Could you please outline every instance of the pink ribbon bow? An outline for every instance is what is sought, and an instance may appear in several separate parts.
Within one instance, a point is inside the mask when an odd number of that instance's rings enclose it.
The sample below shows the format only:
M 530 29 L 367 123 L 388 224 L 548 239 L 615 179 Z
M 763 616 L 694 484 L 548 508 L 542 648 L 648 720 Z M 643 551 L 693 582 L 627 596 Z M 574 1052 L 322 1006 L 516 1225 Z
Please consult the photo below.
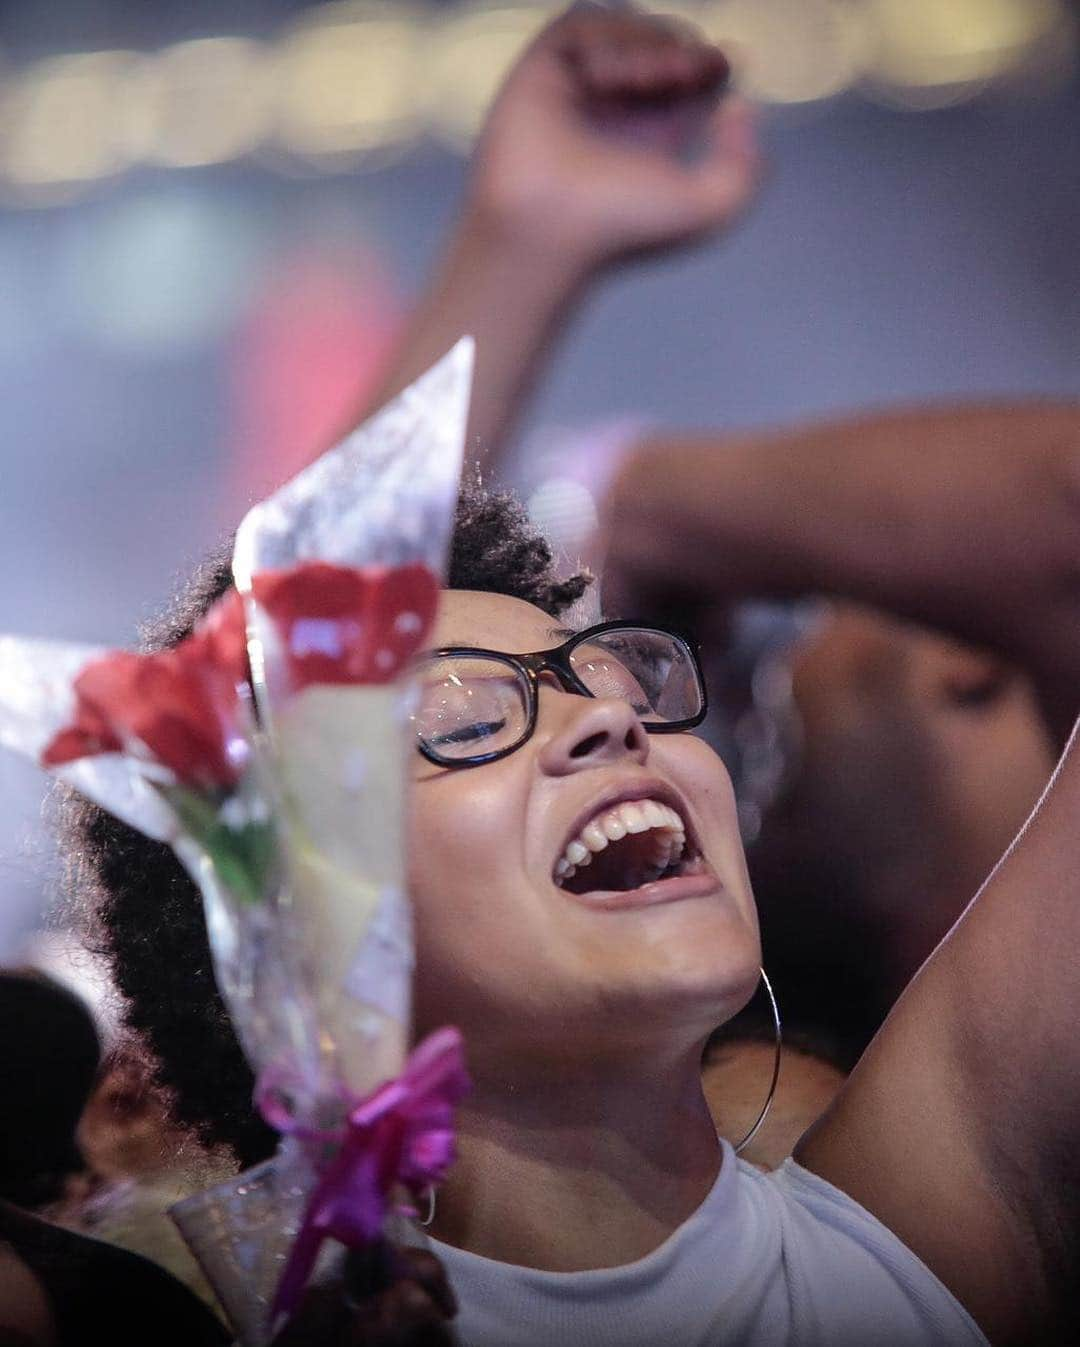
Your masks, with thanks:
M 416 1197 L 428 1186 L 441 1180 L 454 1157 L 453 1107 L 470 1088 L 461 1033 L 451 1026 L 436 1030 L 413 1051 L 401 1076 L 351 1105 L 344 1127 L 337 1133 L 311 1132 L 296 1123 L 272 1097 L 272 1087 L 262 1085 L 258 1102 L 266 1119 L 279 1130 L 310 1139 L 340 1141 L 339 1149 L 324 1169 L 308 1206 L 279 1283 L 271 1311 L 271 1323 L 294 1312 L 325 1239 L 332 1238 L 350 1247 L 369 1245 L 382 1233 L 390 1190 L 398 1182 Z

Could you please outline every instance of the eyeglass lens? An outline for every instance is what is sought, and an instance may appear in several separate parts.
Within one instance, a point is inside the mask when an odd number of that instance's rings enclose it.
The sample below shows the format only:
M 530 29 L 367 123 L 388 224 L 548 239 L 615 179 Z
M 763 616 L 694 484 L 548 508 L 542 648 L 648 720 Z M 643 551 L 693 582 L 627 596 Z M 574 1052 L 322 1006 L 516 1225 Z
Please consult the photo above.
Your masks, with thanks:
M 500 752 L 514 745 L 526 732 L 528 724 L 529 690 L 526 678 L 513 665 L 491 657 L 473 656 L 444 656 L 425 662 L 420 669 L 420 695 L 414 722 L 418 738 L 441 758 L 456 760 Z
M 641 719 L 650 722 L 672 722 L 693 718 L 701 708 L 701 693 L 694 664 L 685 643 L 666 633 L 647 629 L 625 628 L 602 633 L 575 647 L 570 656 L 570 664 L 575 674 L 594 697 L 619 697 L 629 701 Z

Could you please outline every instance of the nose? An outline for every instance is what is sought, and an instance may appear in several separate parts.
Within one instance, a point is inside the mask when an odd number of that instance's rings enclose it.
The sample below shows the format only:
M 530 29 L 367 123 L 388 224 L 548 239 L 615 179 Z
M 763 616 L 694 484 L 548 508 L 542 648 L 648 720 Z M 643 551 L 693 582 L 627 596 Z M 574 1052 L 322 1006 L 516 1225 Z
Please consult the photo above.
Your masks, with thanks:
M 629 703 L 621 698 L 595 699 L 561 695 L 560 701 L 572 705 L 573 709 L 561 731 L 544 743 L 538 756 L 541 769 L 551 776 L 562 776 L 624 760 L 645 764 L 649 753 L 649 738 L 639 718 Z

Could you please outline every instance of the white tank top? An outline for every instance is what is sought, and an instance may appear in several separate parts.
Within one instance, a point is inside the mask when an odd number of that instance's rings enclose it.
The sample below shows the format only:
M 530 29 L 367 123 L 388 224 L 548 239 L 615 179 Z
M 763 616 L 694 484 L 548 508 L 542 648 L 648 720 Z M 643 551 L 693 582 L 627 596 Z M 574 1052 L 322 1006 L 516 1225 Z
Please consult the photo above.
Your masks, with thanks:
M 431 1246 L 446 1268 L 461 1306 L 455 1326 L 462 1347 L 771 1347 L 986 1347 L 987 1339 L 957 1300 L 898 1238 L 851 1198 L 791 1160 L 768 1175 L 739 1160 L 725 1141 L 719 1176 L 703 1203 L 664 1243 L 640 1261 L 610 1269 L 564 1273 L 545 1272 L 486 1259 L 432 1240 Z

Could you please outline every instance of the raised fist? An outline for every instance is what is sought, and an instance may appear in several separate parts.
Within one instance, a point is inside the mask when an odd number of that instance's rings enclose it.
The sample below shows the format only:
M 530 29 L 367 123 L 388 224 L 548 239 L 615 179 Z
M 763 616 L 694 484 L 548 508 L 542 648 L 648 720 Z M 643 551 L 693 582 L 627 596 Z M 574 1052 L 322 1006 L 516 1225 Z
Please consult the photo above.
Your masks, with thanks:
M 577 6 L 547 26 L 513 67 L 491 110 L 477 147 L 469 203 L 498 229 L 538 250 L 558 253 L 587 269 L 622 256 L 695 239 L 730 226 L 752 199 L 759 177 L 759 161 L 748 105 L 724 92 L 729 71 L 723 54 L 686 25 L 630 11 Z

